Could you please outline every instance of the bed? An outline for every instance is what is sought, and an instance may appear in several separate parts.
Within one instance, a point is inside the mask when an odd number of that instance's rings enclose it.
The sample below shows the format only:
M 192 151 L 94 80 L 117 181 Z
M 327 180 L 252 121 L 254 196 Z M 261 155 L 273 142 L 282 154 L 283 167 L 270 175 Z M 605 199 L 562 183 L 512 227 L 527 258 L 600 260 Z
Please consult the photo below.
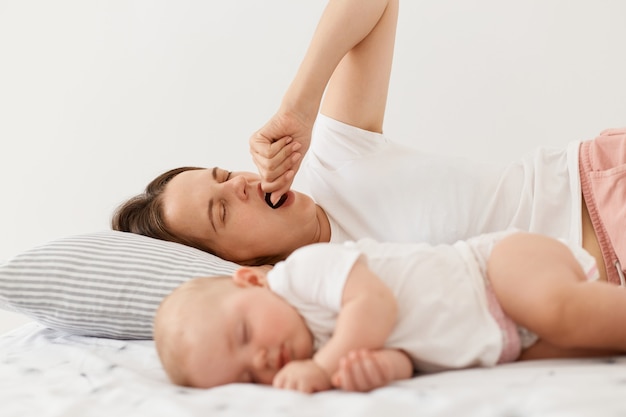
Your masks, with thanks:
M 0 338 L 0 375 L 0 414 L 4 417 L 36 417 L 137 416 L 314 416 L 383 416 L 413 415 L 426 416 L 612 416 L 626 415 L 626 358 L 521 362 L 488 369 L 473 369 L 421 376 L 366 394 L 327 392 L 309 395 L 252 385 L 237 384 L 206 390 L 177 387 L 167 381 L 150 340 L 120 340 L 72 335 L 30 322 Z
M 0 417 L 91 416 L 226 416 L 331 415 L 354 416 L 409 415 L 436 416 L 626 416 L 626 357 L 520 362 L 484 369 L 471 369 L 424 375 L 364 394 L 334 391 L 308 395 L 261 386 L 237 384 L 206 390 L 179 387 L 169 383 L 159 363 L 151 337 L 151 320 L 160 299 L 183 281 L 197 275 L 228 271 L 237 266 L 191 248 L 120 232 L 108 231 L 60 239 L 30 250 L 0 266 L 0 306 L 27 315 L 35 320 L 0 337 Z

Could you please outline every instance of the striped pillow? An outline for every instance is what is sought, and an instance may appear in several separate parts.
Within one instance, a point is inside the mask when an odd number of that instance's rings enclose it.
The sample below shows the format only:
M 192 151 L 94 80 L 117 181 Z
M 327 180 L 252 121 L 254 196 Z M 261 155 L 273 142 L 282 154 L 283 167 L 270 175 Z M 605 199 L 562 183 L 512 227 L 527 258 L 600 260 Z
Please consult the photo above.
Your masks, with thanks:
M 51 328 L 65 331 L 73 334 L 123 339 L 152 339 L 152 323 L 155 312 L 162 299 L 183 282 L 197 276 L 231 274 L 238 266 L 215 256 L 184 245 L 158 240 L 135 234 L 113 231 L 95 233 L 68 237 L 48 243 L 25 252 L 4 264 L 0 265 L 0 307 L 19 312 Z

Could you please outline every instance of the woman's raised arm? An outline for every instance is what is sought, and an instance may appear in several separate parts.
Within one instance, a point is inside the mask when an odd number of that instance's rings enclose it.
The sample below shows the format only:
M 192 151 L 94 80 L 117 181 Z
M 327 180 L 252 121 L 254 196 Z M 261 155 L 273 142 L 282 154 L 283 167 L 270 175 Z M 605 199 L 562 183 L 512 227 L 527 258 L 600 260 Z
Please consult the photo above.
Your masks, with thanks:
M 295 77 L 284 96 L 278 112 L 259 130 L 250 139 L 250 151 L 261 176 L 263 191 L 273 193 L 272 202 L 277 202 L 282 194 L 288 191 L 302 160 L 302 156 L 309 148 L 313 124 L 321 105 L 321 111 L 327 116 L 363 129 L 381 132 L 382 128 L 390 75 L 398 12 L 398 0 L 331 0 L 324 11 L 308 49 Z

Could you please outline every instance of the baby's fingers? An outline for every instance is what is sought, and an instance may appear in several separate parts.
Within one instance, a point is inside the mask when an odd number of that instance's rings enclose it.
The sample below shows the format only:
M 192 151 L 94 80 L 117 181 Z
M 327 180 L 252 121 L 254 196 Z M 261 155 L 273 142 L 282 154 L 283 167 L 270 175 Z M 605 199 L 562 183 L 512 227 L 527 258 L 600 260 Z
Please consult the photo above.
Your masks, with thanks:
M 348 391 L 356 391 L 365 392 L 386 385 L 389 381 L 388 377 L 369 351 L 353 351 L 340 361 L 340 367 L 333 379 L 335 386 Z
M 369 384 L 369 390 L 386 385 L 391 380 L 390 375 L 386 370 L 376 359 L 374 353 L 367 351 L 361 351 L 359 354 L 362 371 L 366 380 Z
M 340 365 L 338 370 L 334 376 L 333 381 L 334 385 L 337 387 L 347 391 L 368 391 L 368 383 L 365 378 L 361 365 L 352 352 L 350 354 L 340 360 Z
M 290 378 L 289 377 L 278 374 L 274 377 L 274 379 L 272 385 L 276 388 L 283 389 L 296 390 L 298 386 L 298 383 L 296 379 Z

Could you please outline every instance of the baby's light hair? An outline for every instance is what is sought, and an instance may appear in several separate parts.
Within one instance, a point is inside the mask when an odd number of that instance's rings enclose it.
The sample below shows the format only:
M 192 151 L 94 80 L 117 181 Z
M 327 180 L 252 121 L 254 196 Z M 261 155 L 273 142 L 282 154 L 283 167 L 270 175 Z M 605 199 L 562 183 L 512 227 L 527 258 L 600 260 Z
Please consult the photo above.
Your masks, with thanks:
M 221 284 L 232 280 L 232 276 L 213 276 L 192 279 L 182 284 L 163 299 L 156 312 L 154 321 L 153 330 L 155 345 L 159 358 L 167 375 L 174 384 L 185 386 L 191 385 L 188 373 L 188 366 L 189 352 L 193 344 L 192 339 L 203 330 L 198 323 L 204 323 L 211 318 L 211 311 L 219 305 L 219 299 Z M 198 314 L 207 320 L 198 322 Z

